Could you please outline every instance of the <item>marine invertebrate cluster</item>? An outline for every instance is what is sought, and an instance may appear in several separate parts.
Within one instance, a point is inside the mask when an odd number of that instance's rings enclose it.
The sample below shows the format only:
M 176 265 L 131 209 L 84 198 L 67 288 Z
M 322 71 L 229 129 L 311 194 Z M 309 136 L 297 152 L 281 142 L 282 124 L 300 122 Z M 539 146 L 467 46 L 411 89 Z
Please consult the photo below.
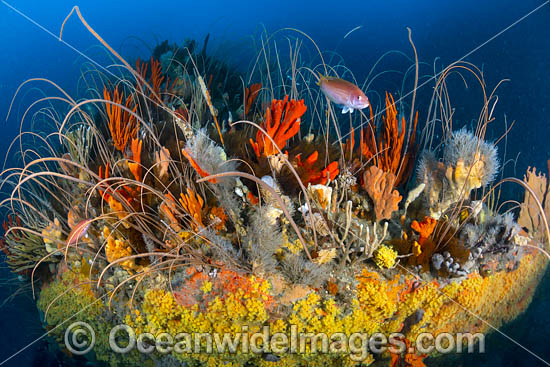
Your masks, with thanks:
M 451 132 L 438 160 L 435 152 L 424 154 L 418 169 L 419 187 L 409 190 L 406 184 L 415 161 L 417 115 L 411 107 L 411 120 L 406 121 L 390 93 L 385 94 L 386 114 L 377 122 L 372 113 L 356 147 L 352 124 L 347 144 L 328 145 L 332 133 L 318 112 L 323 106 L 295 83 L 278 90 L 270 90 L 272 102 L 260 112 L 258 96 L 267 75 L 246 89 L 243 99 L 241 82 L 233 85 L 219 75 L 226 66 L 206 57 L 207 40 L 198 55 L 193 42 L 187 42 L 187 56 L 166 43 L 159 45 L 149 63 L 138 62 L 131 79 L 106 81 L 99 113 L 89 115 L 84 109 L 72 111 L 79 119 L 66 118 L 68 132 L 87 124 L 78 134 L 90 141 L 74 145 L 75 136 L 58 131 L 54 136 L 69 140 L 53 156 L 24 163 L 24 169 L 4 172 L 13 194 L 3 207 L 10 211 L 1 248 L 14 272 L 30 273 L 47 325 L 56 331 L 64 313 L 84 308 L 86 302 L 95 303 L 82 318 L 102 331 L 117 323 L 127 323 L 138 333 L 225 333 L 235 338 L 245 328 L 254 333 L 269 330 L 289 335 L 293 332 L 335 334 L 348 338 L 352 333 L 401 332 L 403 345 L 410 345 L 421 332 L 487 331 L 490 324 L 498 326 L 524 311 L 547 264 L 542 249 L 543 214 L 527 195 L 520 219 L 529 221 L 529 234 L 523 233 L 512 214 L 498 213 L 483 203 L 470 201 L 471 191 L 491 184 L 498 169 L 497 147 L 464 130 Z M 426 355 L 409 350 L 399 353 L 339 350 L 332 353 L 319 353 L 311 343 L 300 354 L 276 351 L 208 353 L 204 342 L 194 351 L 111 356 L 104 337 L 93 351 L 97 359 L 113 366 L 123 363 L 150 364 L 176 361 L 185 365 L 234 366 L 356 366 L 377 363 L 421 365 Z M 546 179 L 529 171 L 526 183 L 547 208 Z M 338 127 L 340 121 L 326 110 L 327 125 Z M 252 122 L 232 123 L 239 110 Z M 190 62 L 197 55 L 211 63 Z M 479 316 L 491 322 L 479 324 Z
M 429 215 L 437 219 L 454 204 L 469 197 L 472 190 L 486 186 L 492 182 L 496 176 L 500 165 L 496 147 L 464 129 L 452 133 L 443 150 L 442 161 L 437 161 L 433 153 L 425 152 L 422 156 L 418 168 L 417 174 L 419 181 L 425 184 L 424 195 L 430 209 Z

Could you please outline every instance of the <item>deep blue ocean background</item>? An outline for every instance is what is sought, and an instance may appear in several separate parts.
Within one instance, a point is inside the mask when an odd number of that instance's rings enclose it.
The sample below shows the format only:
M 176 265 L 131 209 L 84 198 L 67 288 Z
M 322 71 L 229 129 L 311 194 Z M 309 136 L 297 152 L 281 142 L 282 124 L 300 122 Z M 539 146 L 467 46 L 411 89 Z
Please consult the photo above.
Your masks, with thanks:
M 7 2 L 32 19 L 37 25 L 0 2 L 0 157 L 4 157 L 9 144 L 18 132 L 21 113 L 38 96 L 32 92 L 17 99 L 15 113 L 8 121 L 4 121 L 11 100 L 19 84 L 29 78 L 42 77 L 54 81 L 74 96 L 83 58 L 73 50 L 57 40 L 61 24 L 73 6 L 78 5 L 89 24 L 126 59 L 133 60 L 137 57 L 148 58 L 154 45 L 165 39 L 180 44 L 187 38 L 197 39 L 199 45 L 210 32 L 209 52 L 222 50 L 227 60 L 237 66 L 248 66 L 247 47 L 264 27 L 269 33 L 284 27 L 293 27 L 305 32 L 316 41 L 321 50 L 337 52 L 359 80 L 364 80 L 375 61 L 387 51 L 398 50 L 412 56 L 406 28 L 410 26 L 420 60 L 431 64 L 437 57 L 439 65 L 447 65 L 472 51 L 539 6 L 544 1 L 485 1 L 473 0 L 451 1 L 287 1 L 115 1 L 30 1 L 12 0 Z M 497 119 L 486 138 L 494 141 L 504 132 L 502 120 L 517 121 L 508 138 L 508 158 L 517 158 L 517 166 L 508 165 L 506 174 L 522 178 L 527 166 L 535 166 L 545 172 L 550 154 L 550 4 L 547 4 L 470 55 L 465 59 L 483 69 L 490 90 L 502 79 L 510 79 L 498 89 L 499 101 L 494 115 Z M 0 308 L 0 363 L 44 334 L 33 299 L 28 292 Z M 546 276 L 530 309 L 514 323 L 505 327 L 502 331 L 546 360 L 550 361 L 550 279 Z M 542 363 L 501 335 L 493 334 L 487 338 L 487 352 L 482 355 L 463 356 L 454 366 L 538 366 Z M 75 16 L 66 23 L 63 40 L 105 66 L 110 63 L 105 53 Z M 467 125 L 479 116 L 481 104 L 478 89 L 467 90 L 457 82 L 453 100 L 457 126 Z M 40 340 L 4 364 L 8 366 L 63 366 L 59 355 L 47 350 L 47 344 Z M 0 303 L 18 284 L 5 285 L 5 280 L 13 277 L 0 262 Z M 422 111 L 433 84 L 419 91 L 420 120 L 425 119 Z M 390 59 L 387 64 L 381 63 L 380 69 L 396 67 Z M 356 26 L 363 26 L 344 39 L 344 35 Z M 402 69 L 411 64 L 399 64 Z

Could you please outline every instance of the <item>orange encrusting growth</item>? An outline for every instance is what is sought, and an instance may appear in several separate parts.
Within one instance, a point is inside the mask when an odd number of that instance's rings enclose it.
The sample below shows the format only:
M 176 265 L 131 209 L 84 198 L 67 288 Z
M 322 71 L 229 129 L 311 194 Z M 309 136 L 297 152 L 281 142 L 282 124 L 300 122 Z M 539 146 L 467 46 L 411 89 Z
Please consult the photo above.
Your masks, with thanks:
M 437 220 L 431 217 L 425 217 L 423 221 L 419 222 L 415 220 L 411 223 L 411 228 L 419 234 L 419 238 L 418 242 L 421 247 L 431 235 L 433 232 L 437 224 Z
M 423 361 L 427 356 L 425 353 L 420 355 L 416 354 L 413 343 L 411 343 L 408 339 L 400 337 L 399 340 L 405 344 L 405 350 L 402 355 L 398 353 L 393 353 L 390 351 L 391 360 L 390 358 L 390 367 L 426 367 Z
M 315 184 L 319 184 L 326 185 L 329 180 L 334 180 L 337 175 L 339 174 L 338 164 L 339 163 L 335 161 L 331 163 L 326 167 L 326 168 L 321 171 L 320 175 L 313 177 L 311 181 L 310 182 L 315 185 Z
M 226 223 L 228 219 L 227 215 L 225 213 L 224 209 L 221 207 L 215 206 L 210 209 L 210 211 L 209 216 L 211 220 L 215 221 L 216 224 L 213 224 L 213 228 L 218 231 L 220 231 L 226 229 Z
M 378 165 L 377 162 L 378 157 L 377 153 L 376 134 L 376 130 L 372 123 L 368 122 L 366 128 L 360 128 L 359 149 L 358 151 L 360 156 L 368 160 L 372 160 L 374 165 Z M 353 160 L 354 150 L 356 146 L 355 135 L 355 130 L 353 127 L 349 133 L 349 137 L 343 146 L 344 158 L 348 160 Z M 373 111 L 371 106 L 369 104 L 370 117 L 370 121 L 373 121 Z
M 137 107 L 134 102 L 131 94 L 124 100 L 123 92 L 119 91 L 118 86 L 114 88 L 112 95 L 106 86 L 103 92 L 104 100 L 112 102 L 106 102 L 105 105 L 108 118 L 108 126 L 115 148 L 120 151 L 123 152 L 129 140 L 137 137 L 139 126 L 135 116 L 131 113 L 127 111 L 130 110 L 135 114 Z M 121 108 L 122 105 L 128 109 L 128 110 Z
M 114 183 L 110 180 L 109 169 L 109 164 L 107 163 L 104 172 L 101 165 L 99 168 L 99 176 L 102 180 L 98 185 L 98 190 L 104 202 L 106 202 L 111 210 L 119 219 L 124 227 L 129 228 L 128 219 L 128 208 L 136 209 L 140 203 L 136 201 L 138 191 L 127 185 L 118 182 Z M 109 182 L 103 182 L 109 179 Z
M 369 123 L 366 129 L 361 128 L 360 135 L 360 151 L 361 155 L 367 159 L 372 159 L 374 164 L 379 167 L 378 158 L 378 149 L 376 141 L 376 131 L 375 126 L 371 123 Z M 373 121 L 373 112 L 371 107 L 369 105 L 370 115 L 370 121 Z
M 307 167 L 313 165 L 318 159 L 318 151 L 314 151 L 313 153 L 308 156 L 304 162 L 301 161 L 301 153 L 296 156 L 297 162 L 298 167 Z
M 262 131 L 257 131 L 256 142 L 251 139 L 249 140 L 258 158 L 262 155 L 269 156 L 278 154 L 286 145 L 289 139 L 298 133 L 300 128 L 300 118 L 306 112 L 307 108 L 304 103 L 304 100 L 288 100 L 288 95 L 282 100 L 273 100 L 270 107 L 266 111 L 265 121 L 262 127 L 275 143 L 276 148 L 271 140 L 264 137 Z
M 255 196 L 252 192 L 249 191 L 247 195 L 248 200 L 249 200 L 252 205 L 255 205 L 259 203 L 259 198 Z
M 270 311 L 274 306 L 274 297 L 257 285 L 266 282 L 262 279 L 253 277 L 251 278 L 244 275 L 228 269 L 222 264 L 214 277 L 193 267 L 188 267 L 187 272 L 188 278 L 178 289 L 173 292 L 173 296 L 178 304 L 185 307 L 198 307 L 199 310 L 205 311 L 211 302 L 224 302 L 229 298 L 233 298 L 234 295 L 239 294 L 235 301 L 244 304 L 244 298 L 248 296 L 261 300 L 265 308 Z

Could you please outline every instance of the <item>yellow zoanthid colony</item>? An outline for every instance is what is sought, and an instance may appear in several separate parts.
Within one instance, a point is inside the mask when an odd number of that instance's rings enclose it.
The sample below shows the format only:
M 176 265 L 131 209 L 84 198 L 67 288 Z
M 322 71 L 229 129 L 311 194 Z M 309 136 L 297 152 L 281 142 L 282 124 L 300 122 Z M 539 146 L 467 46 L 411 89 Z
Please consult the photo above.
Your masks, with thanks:
M 520 183 L 527 192 L 519 210 L 504 212 L 498 202 L 500 159 L 496 146 L 484 138 L 491 115 L 483 112 L 475 130 L 453 130 L 441 92 L 448 71 L 436 79 L 432 103 L 441 114 L 421 123 L 417 117 L 431 108 L 412 101 L 395 100 L 390 91 L 365 91 L 367 96 L 385 96 L 378 104 L 350 104 L 350 115 L 342 115 L 332 102 L 331 87 L 353 88 L 337 79 L 335 65 L 296 64 L 306 61 L 296 43 L 287 68 L 268 42 L 260 50 L 248 75 L 243 75 L 190 42 L 182 47 L 162 42 L 149 60 L 113 69 L 87 70 L 82 75 L 87 95 L 77 100 L 65 95 L 50 100 L 30 117 L 55 133 L 22 135 L 17 167 L 4 170 L 3 187 L 11 192 L 2 203 L 6 218 L 2 248 L 11 270 L 32 280 L 45 327 L 64 349 L 67 326 L 78 319 L 96 331 L 94 347 L 83 357 L 105 365 L 183 366 L 357 366 L 362 365 L 423 366 L 425 357 L 439 355 L 410 349 L 421 333 L 486 333 L 510 321 L 526 309 L 546 268 L 547 231 L 546 214 L 550 214 L 546 177 L 530 169 Z M 391 344 L 408 348 L 378 350 L 366 348 L 365 337 L 378 333 L 393 337 Z M 126 353 L 113 352 L 112 343 L 123 346 L 129 343 L 128 328 L 151 350 L 146 353 L 134 348 Z M 448 70 L 477 74 L 469 64 L 453 64 Z M 432 145 L 435 130 L 444 132 L 442 145 Z M 315 83 L 323 73 L 334 78 L 324 78 L 322 91 Z M 113 328 L 122 324 L 125 329 L 112 335 Z

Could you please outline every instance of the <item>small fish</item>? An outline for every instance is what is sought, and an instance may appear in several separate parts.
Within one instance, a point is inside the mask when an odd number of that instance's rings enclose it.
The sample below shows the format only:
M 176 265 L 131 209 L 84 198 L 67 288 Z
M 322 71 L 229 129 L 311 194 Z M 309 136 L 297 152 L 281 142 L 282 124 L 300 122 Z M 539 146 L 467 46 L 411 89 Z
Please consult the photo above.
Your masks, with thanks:
M 361 89 L 354 84 L 343 79 L 332 77 L 328 77 L 320 75 L 320 78 L 317 84 L 319 85 L 322 92 L 333 102 L 338 105 L 342 106 L 342 113 L 351 113 L 356 109 L 362 109 L 368 107 L 369 103 L 368 99 Z
M 292 82 L 293 80 L 292 76 L 289 74 L 287 74 L 287 78 Z M 300 83 L 296 82 L 296 85 L 299 86 L 300 86 Z
M 280 357 L 274 354 L 268 353 L 264 353 L 262 356 L 262 357 L 265 361 L 272 362 L 278 362 L 280 361 Z
M 425 310 L 421 309 L 417 309 L 414 313 L 408 316 L 403 322 L 403 327 L 400 332 L 400 333 L 404 335 L 408 333 L 412 327 L 413 326 L 421 321 L 424 315 Z
M 79 240 L 85 236 L 90 225 L 92 221 L 92 219 L 88 219 L 80 222 L 72 229 L 67 238 L 66 242 L 67 246 L 69 246 L 77 244 Z

